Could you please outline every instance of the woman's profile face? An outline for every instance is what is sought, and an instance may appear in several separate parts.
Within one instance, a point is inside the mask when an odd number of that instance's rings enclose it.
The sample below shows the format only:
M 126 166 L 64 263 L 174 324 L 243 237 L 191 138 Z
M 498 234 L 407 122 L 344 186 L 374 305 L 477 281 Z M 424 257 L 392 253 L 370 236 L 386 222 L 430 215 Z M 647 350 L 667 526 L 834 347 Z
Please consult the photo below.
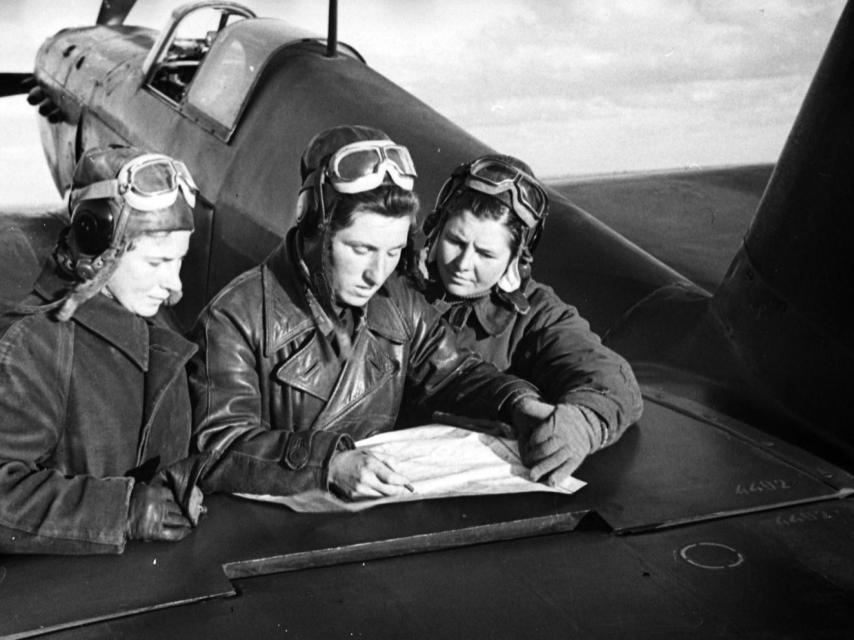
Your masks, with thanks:
M 120 257 L 116 270 L 105 287 L 109 294 L 129 311 L 143 317 L 150 317 L 156 314 L 162 304 L 167 301 L 171 294 L 181 292 L 182 284 L 179 276 L 182 261 L 188 250 L 192 231 L 179 230 L 175 231 L 145 234 L 133 240 L 132 247 Z
M 446 291 L 455 296 L 462 297 L 476 297 L 489 291 L 499 280 L 507 268 L 512 256 L 511 244 L 513 236 L 502 220 L 480 219 L 474 216 L 469 209 L 464 209 L 456 213 L 450 214 L 437 240 L 436 262 L 439 275 Z

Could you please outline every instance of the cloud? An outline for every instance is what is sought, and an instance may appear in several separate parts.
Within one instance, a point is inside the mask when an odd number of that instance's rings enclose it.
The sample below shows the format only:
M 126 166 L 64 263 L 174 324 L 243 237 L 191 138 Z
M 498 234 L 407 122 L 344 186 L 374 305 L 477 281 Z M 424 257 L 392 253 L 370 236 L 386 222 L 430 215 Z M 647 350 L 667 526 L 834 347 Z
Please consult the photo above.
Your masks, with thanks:
M 547 176 L 578 170 L 597 171 L 628 169 L 640 157 L 651 167 L 775 160 L 843 4 L 837 1 L 752 3 L 661 0 L 646 1 L 549 3 L 516 1 L 512 2 L 464 2 L 473 17 L 465 29 L 460 27 L 466 16 L 438 2 L 452 26 L 449 38 L 443 39 L 443 61 L 419 62 L 416 55 L 404 58 L 410 70 L 411 90 L 487 143 L 529 159 Z M 584 159 L 561 165 L 555 160 L 562 152 L 548 148 L 557 140 L 571 140 Z
M 421 84 L 434 83 L 443 87 L 457 99 L 465 95 L 470 79 L 489 102 L 499 93 L 533 93 L 547 97 L 558 94 L 580 96 L 624 93 L 644 88 L 651 83 L 676 83 L 738 78 L 759 78 L 812 74 L 840 7 L 838 2 L 823 2 L 821 12 L 811 4 L 802 6 L 774 5 L 775 10 L 748 10 L 736 3 L 688 3 L 672 0 L 639 2 L 608 2 L 541 3 L 524 12 L 524 3 L 515 3 L 524 20 L 496 20 L 479 23 L 457 42 L 457 74 L 442 74 L 440 65 L 424 69 Z

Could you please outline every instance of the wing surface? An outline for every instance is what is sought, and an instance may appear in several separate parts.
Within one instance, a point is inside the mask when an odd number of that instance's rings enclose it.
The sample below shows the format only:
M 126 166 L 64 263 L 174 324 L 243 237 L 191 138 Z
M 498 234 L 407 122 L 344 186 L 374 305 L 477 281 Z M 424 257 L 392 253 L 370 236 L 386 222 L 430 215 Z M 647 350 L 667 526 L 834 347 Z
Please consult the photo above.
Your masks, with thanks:
M 61 209 L 51 211 L 0 211 L 0 273 L 4 274 L 0 280 L 0 302 L 15 302 L 21 299 L 31 290 L 31 286 L 37 277 L 43 259 L 50 254 L 60 232 L 66 223 L 67 217 Z

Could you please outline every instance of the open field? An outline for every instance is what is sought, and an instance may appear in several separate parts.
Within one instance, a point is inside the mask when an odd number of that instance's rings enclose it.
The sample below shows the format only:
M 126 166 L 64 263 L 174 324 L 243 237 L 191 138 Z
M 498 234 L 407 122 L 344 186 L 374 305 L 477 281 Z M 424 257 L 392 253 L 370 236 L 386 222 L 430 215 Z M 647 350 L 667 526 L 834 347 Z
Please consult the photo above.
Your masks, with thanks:
M 713 291 L 724 275 L 746 232 L 773 169 L 773 165 L 753 165 L 749 166 L 636 175 L 577 178 L 549 181 L 549 185 L 570 200 L 704 288 Z

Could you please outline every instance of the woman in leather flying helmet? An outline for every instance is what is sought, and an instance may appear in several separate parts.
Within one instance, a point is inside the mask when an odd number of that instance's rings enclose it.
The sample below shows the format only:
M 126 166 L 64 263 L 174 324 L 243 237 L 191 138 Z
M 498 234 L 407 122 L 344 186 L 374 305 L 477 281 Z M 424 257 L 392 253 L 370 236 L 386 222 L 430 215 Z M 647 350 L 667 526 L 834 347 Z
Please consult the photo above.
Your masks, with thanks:
M 459 166 L 442 186 L 433 213 L 423 222 L 426 239 L 419 266 L 427 298 L 457 332 L 461 345 L 473 349 L 499 369 L 535 383 L 547 401 L 556 405 L 565 418 L 554 427 L 543 427 L 521 443 L 524 461 L 532 468 L 532 479 L 558 483 L 573 472 L 588 454 L 616 441 L 625 429 L 641 416 L 642 402 L 637 383 L 627 361 L 604 346 L 575 308 L 562 302 L 551 288 L 538 283 L 531 277 L 532 256 L 544 227 L 549 205 L 547 194 L 527 164 L 508 155 L 485 155 Z
M 69 200 L 70 221 L 27 299 L 0 319 L 0 553 L 121 553 L 128 539 L 176 541 L 188 535 L 200 511 L 200 493 L 188 480 L 195 461 L 187 459 L 191 420 L 185 365 L 195 347 L 156 319 L 160 305 L 177 301 L 182 291 L 179 271 L 193 228 L 192 205 L 196 191 L 186 167 L 174 159 L 128 147 L 111 147 L 85 151 L 75 168 Z
M 207 491 L 232 491 L 285 495 L 313 489 L 332 490 L 350 499 L 406 493 L 407 479 L 394 471 L 394 460 L 380 459 L 354 448 L 354 441 L 395 427 L 401 403 L 489 419 L 501 418 L 519 425 L 539 424 L 554 412 L 528 383 L 501 373 L 471 352 L 458 350 L 453 332 L 403 275 L 396 272 L 409 241 L 419 202 L 413 191 L 415 171 L 409 152 L 378 129 L 347 124 L 322 131 L 310 141 L 301 158 L 302 189 L 297 204 L 297 224 L 263 264 L 237 277 L 213 299 L 198 320 L 194 335 L 200 347 L 190 366 L 197 447 L 212 454 L 213 461 L 201 487 Z

